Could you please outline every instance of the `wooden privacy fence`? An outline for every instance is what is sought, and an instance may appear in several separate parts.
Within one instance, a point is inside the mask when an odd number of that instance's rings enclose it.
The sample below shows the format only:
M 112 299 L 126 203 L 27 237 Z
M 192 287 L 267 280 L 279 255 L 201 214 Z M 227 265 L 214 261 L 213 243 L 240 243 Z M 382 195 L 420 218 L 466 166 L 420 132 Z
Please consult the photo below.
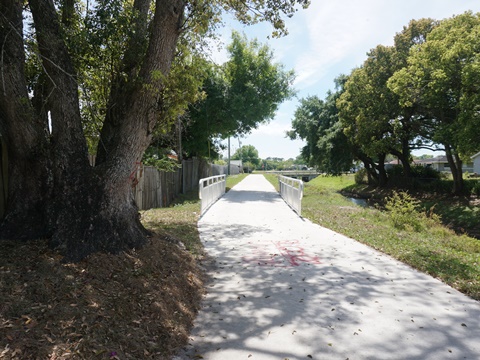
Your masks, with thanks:
M 137 183 L 133 190 L 134 199 L 137 205 L 140 210 L 146 210 L 152 208 L 168 207 L 178 195 L 196 189 L 201 178 L 210 176 L 213 170 L 211 165 L 204 160 L 194 158 L 182 161 L 182 166 L 173 172 L 160 171 L 153 167 L 140 165 L 136 174 Z
M 144 210 L 154 208 L 166 207 L 173 201 L 176 196 L 182 192 L 182 169 L 178 169 L 174 172 L 162 172 L 153 167 L 140 165 L 139 169 L 137 171 L 137 183 L 134 189 L 134 198 L 137 205 L 140 210 Z

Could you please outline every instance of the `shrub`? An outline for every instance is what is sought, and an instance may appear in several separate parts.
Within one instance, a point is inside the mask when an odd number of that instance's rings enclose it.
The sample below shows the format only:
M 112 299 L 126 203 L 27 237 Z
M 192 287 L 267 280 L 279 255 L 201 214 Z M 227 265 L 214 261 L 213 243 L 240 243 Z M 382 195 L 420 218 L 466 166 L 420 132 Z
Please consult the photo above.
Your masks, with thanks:
M 439 228 L 435 225 L 441 224 L 441 217 L 434 212 L 434 206 L 424 212 L 422 210 L 421 212 L 420 201 L 416 199 L 406 192 L 393 192 L 392 196 L 387 198 L 386 207 L 389 219 L 396 228 L 403 229 L 411 229 L 415 231 L 422 231 L 428 228 Z
M 439 180 L 442 176 L 440 172 L 430 167 L 423 166 L 419 165 L 415 165 L 411 167 L 411 177 L 416 179 L 429 180 Z M 395 165 L 390 167 L 386 171 L 390 179 L 391 178 L 397 178 L 404 177 L 403 165 Z
M 401 165 L 395 165 L 388 167 L 386 170 L 388 177 L 391 178 L 403 177 L 404 176 L 403 171 L 403 166 Z
M 436 180 L 440 180 L 442 176 L 440 172 L 431 167 L 424 166 L 418 165 L 416 165 L 411 167 L 412 173 L 412 177 L 420 179 L 426 179 L 430 180 L 434 179 Z
M 427 217 L 418 211 L 419 205 L 420 202 L 406 192 L 393 192 L 393 195 L 387 199 L 386 208 L 389 212 L 388 215 L 390 220 L 396 228 L 403 229 L 409 227 L 417 231 L 421 231 L 423 227 L 422 219 L 423 220 Z
M 361 168 L 356 172 L 354 176 L 355 182 L 357 184 L 368 184 L 368 180 L 367 171 L 365 168 Z
M 473 195 L 480 196 L 480 181 L 478 180 L 467 180 L 469 181 L 465 181 L 465 185 L 467 188 L 470 194 Z

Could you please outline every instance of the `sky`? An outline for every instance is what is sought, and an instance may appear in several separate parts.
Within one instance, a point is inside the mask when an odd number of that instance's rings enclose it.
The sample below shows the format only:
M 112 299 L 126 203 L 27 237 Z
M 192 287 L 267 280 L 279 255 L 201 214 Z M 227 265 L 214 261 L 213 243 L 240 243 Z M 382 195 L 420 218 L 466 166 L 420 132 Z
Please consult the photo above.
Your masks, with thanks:
M 431 18 L 438 20 L 449 18 L 467 11 L 480 12 L 480 0 L 311 0 L 311 6 L 305 10 L 301 9 L 291 18 L 286 21 L 289 34 L 285 37 L 278 39 L 268 39 L 273 27 L 265 23 L 245 27 L 229 17 L 225 17 L 225 26 L 219 30 L 219 42 L 220 50 L 215 50 L 211 56 L 216 63 L 221 64 L 227 60 L 227 52 L 220 47 L 230 44 L 232 30 L 243 32 L 249 39 L 258 39 L 261 43 L 268 44 L 274 53 L 276 63 L 283 64 L 286 70 L 294 70 L 296 76 L 294 87 L 297 93 L 296 97 L 281 104 L 273 120 L 255 130 L 251 134 L 240 139 L 231 139 L 231 155 L 242 145 L 252 145 L 258 150 L 260 158 L 275 157 L 287 159 L 297 157 L 305 143 L 299 140 L 291 140 L 285 137 L 285 132 L 291 129 L 291 123 L 300 99 L 315 95 L 324 99 L 328 90 L 334 90 L 334 79 L 341 74 L 348 74 L 363 63 L 369 50 L 379 45 L 392 45 L 395 34 L 401 31 L 412 19 Z

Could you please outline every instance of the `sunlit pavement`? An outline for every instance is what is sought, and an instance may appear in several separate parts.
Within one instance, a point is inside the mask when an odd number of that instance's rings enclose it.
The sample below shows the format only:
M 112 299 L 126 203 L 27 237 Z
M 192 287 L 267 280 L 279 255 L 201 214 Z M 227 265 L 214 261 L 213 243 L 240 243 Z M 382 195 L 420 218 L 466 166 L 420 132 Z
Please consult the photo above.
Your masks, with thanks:
M 200 234 L 211 261 L 206 262 L 211 279 L 202 309 L 199 313 L 187 348 L 173 359 L 254 359 L 316 359 L 480 359 L 480 303 L 467 297 L 448 286 L 358 242 L 319 226 L 297 216 L 285 203 L 262 175 L 250 175 L 209 209 L 199 222 Z

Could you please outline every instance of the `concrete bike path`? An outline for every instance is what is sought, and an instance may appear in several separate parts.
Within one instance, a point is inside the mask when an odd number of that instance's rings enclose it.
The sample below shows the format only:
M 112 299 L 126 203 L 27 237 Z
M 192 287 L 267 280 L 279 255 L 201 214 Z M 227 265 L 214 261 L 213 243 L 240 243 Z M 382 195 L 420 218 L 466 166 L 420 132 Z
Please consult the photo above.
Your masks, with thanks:
M 201 310 L 198 315 L 189 343 L 174 359 L 199 359 L 217 360 L 351 359 L 480 359 L 480 303 L 467 297 L 446 285 L 356 241 L 300 218 L 286 205 L 268 181 L 261 175 L 249 175 L 209 209 L 199 222 L 200 235 L 212 263 L 209 270 L 212 279 Z

